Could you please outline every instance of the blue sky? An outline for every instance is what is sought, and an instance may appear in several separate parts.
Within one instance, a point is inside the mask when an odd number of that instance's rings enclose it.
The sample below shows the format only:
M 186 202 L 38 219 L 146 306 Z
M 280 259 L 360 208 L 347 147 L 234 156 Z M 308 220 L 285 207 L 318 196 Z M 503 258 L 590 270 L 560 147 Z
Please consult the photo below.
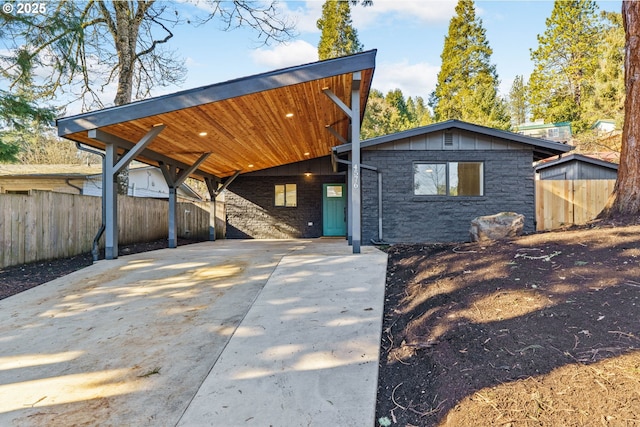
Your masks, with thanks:
M 375 0 L 372 7 L 352 7 L 352 19 L 365 50 L 377 49 L 376 69 L 373 82 L 373 87 L 384 91 L 400 88 L 406 96 L 421 96 L 426 100 L 435 87 L 444 40 L 457 0 Z M 317 45 L 320 35 L 314 23 L 320 17 L 323 0 L 306 1 L 281 1 L 281 7 L 297 21 L 298 36 L 286 45 L 256 46 L 255 36 L 246 31 L 221 32 L 215 24 L 199 28 L 183 27 L 175 31 L 174 45 L 185 59 L 189 70 L 187 79 L 182 88 L 191 88 L 317 60 Z M 527 78 L 533 67 L 530 58 L 530 50 L 537 47 L 537 36 L 546 30 L 545 20 L 551 15 L 553 1 L 540 0 L 532 1 L 503 1 L 476 0 L 476 10 L 486 30 L 489 43 L 493 50 L 492 62 L 496 64 L 503 94 L 507 94 L 515 76 L 521 74 Z M 621 11 L 621 1 L 597 1 L 600 10 Z M 163 92 L 174 90 L 166 87 Z
M 352 19 L 365 50 L 377 49 L 376 69 L 372 86 L 384 92 L 397 88 L 401 89 L 405 96 L 421 96 L 426 100 L 435 87 L 444 40 L 457 0 L 375 0 L 372 7 L 352 6 Z M 174 37 L 167 46 L 175 51 L 178 57 L 184 58 L 188 71 L 186 80 L 181 86 L 159 87 L 152 92 L 154 96 L 225 81 L 282 68 L 316 61 L 320 33 L 316 26 L 324 0 L 290 1 L 280 0 L 281 13 L 296 21 L 297 37 L 285 44 L 265 46 L 257 42 L 257 35 L 246 29 L 223 32 L 216 20 L 200 26 L 183 25 L 174 29 Z M 489 43 L 493 50 L 492 61 L 496 66 L 501 83 L 500 88 L 502 95 L 507 94 L 516 75 L 523 75 L 527 79 L 533 68 L 529 50 L 537 48 L 537 36 L 546 30 L 545 20 L 551 15 L 554 1 L 544 0 L 523 1 L 517 0 L 475 0 L 477 15 L 482 19 Z M 622 0 L 596 1 L 600 10 L 621 11 Z M 105 89 L 101 99 L 105 106 L 112 105 L 116 87 L 112 85 Z M 186 0 L 161 0 L 176 2 L 185 16 L 199 11 L 194 6 L 186 4 Z M 72 105 L 67 108 L 67 114 L 79 113 L 80 105 Z

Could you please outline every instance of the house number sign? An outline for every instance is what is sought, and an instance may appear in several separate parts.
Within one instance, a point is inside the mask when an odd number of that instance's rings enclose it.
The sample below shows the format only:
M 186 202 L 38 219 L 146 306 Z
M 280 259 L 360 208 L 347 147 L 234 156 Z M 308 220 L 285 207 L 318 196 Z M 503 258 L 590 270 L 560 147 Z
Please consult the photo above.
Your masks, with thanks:
M 353 187 L 354 189 L 358 189 L 359 187 L 359 168 L 357 164 L 354 164 L 353 167 Z

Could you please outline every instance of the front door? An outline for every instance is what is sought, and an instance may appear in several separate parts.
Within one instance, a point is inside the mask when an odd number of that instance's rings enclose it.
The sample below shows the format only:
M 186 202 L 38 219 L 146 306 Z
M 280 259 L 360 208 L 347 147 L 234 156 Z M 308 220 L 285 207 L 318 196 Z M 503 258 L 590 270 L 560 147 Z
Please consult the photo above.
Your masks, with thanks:
M 346 236 L 346 203 L 345 184 L 323 184 L 323 236 Z

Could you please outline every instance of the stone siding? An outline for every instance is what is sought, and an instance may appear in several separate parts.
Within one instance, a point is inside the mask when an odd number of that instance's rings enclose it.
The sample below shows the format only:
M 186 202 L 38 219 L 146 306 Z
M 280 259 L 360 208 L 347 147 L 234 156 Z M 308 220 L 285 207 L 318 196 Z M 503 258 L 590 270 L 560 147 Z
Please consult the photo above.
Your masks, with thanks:
M 230 184 L 226 192 L 227 232 L 226 237 L 231 238 L 281 239 L 286 238 L 314 238 L 321 237 L 323 233 L 322 217 L 323 213 L 322 206 L 323 183 L 345 183 L 345 175 L 313 175 L 309 177 L 302 175 L 291 176 L 240 176 Z M 274 205 L 275 184 L 297 184 L 297 207 L 282 207 Z
M 473 151 L 363 150 L 361 163 L 376 167 L 383 173 L 383 240 L 390 243 L 444 242 L 469 241 L 470 221 L 477 216 L 493 214 L 504 211 L 512 211 L 525 215 L 525 232 L 534 231 L 535 208 L 533 170 L 532 166 L 533 156 L 531 150 Z M 484 162 L 484 195 L 479 197 L 415 196 L 413 189 L 413 162 L 479 161 Z M 378 186 L 376 173 L 363 169 L 362 182 L 363 200 L 362 223 L 362 243 L 367 244 L 371 239 L 378 240 Z

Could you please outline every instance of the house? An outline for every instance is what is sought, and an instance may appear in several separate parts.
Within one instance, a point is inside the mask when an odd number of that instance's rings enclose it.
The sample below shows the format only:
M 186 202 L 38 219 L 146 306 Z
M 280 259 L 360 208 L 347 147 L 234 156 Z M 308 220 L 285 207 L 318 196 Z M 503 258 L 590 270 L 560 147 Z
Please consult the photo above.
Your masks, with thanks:
M 572 154 L 553 160 L 538 164 L 535 168 L 536 175 L 536 179 L 545 180 L 615 180 L 617 177 L 618 165 L 614 163 L 579 154 Z
M 129 168 L 128 185 L 128 195 L 136 197 L 162 198 L 169 199 L 169 188 L 161 171 L 156 167 L 145 165 L 141 163 L 137 163 Z M 83 194 L 87 195 L 98 196 L 102 196 L 102 173 L 98 173 L 87 177 L 83 184 Z M 202 200 L 201 196 L 187 184 L 183 183 L 177 189 L 177 197 L 181 199 L 196 201 Z
M 169 201 L 169 247 L 176 247 L 175 187 L 190 175 L 204 181 L 211 196 L 210 210 L 214 212 L 218 195 L 226 195 L 227 237 L 278 238 L 331 236 L 346 237 L 357 254 L 361 244 L 373 241 L 411 242 L 468 240 L 469 222 L 476 216 L 510 210 L 526 215 L 526 231 L 533 231 L 534 201 L 533 161 L 566 153 L 571 148 L 565 144 L 451 120 L 366 141 L 360 141 L 360 128 L 374 72 L 376 50 L 351 55 L 282 69 L 179 92 L 120 106 L 58 119 L 58 135 L 84 145 L 105 150 L 107 168 L 103 172 L 103 181 L 112 181 L 119 170 L 135 159 L 160 167 L 171 190 Z M 112 186 L 106 186 L 105 258 L 117 258 L 117 193 Z
M 615 120 L 600 119 L 593 124 L 591 128 L 598 136 L 608 136 L 614 132 L 618 131 Z
M 520 134 L 532 137 L 545 139 L 551 141 L 567 143 L 571 139 L 572 131 L 570 122 L 562 122 L 545 124 L 543 121 L 538 121 L 533 123 L 527 123 L 516 126 L 516 132 Z
M 102 196 L 102 169 L 100 164 L 90 166 L 82 165 L 13 165 L 1 164 L 0 169 L 0 193 L 15 194 L 28 194 L 33 190 L 47 191 L 94 196 Z M 129 169 L 129 184 L 128 195 L 136 197 L 169 198 L 168 186 L 161 172 L 158 168 L 137 163 Z M 186 184 L 183 183 L 177 190 L 178 198 L 195 201 L 202 200 L 201 196 Z
M 101 165 L 95 165 L 90 166 L 80 165 L 34 165 L 12 164 L 0 164 L 0 193 L 9 194 L 28 194 L 33 190 L 48 191 L 75 194 L 82 194 L 82 190 L 88 176 L 101 172 Z
M 455 120 L 451 120 L 361 142 L 361 168 L 354 169 L 350 166 L 351 144 L 337 145 L 330 156 L 241 175 L 227 188 L 227 238 L 277 238 L 339 236 L 349 235 L 348 212 L 351 208 L 348 201 L 350 174 L 361 175 L 362 207 L 362 242 L 422 242 L 467 241 L 470 221 L 477 216 L 506 211 L 514 211 L 525 215 L 525 231 L 533 231 L 535 214 L 533 161 L 568 152 L 572 147 L 560 143 L 489 128 Z

